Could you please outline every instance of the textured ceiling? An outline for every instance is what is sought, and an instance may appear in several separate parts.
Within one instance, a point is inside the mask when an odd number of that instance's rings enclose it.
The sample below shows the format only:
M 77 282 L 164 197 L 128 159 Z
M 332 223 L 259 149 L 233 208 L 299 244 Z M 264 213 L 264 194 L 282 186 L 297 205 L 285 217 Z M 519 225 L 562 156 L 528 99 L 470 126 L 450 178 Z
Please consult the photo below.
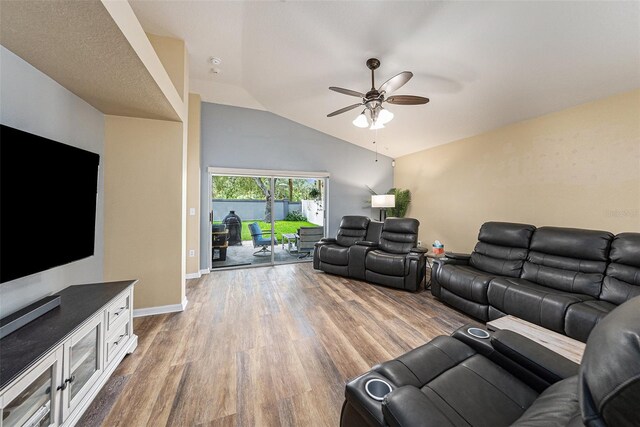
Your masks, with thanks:
M 396 2 L 378 1 L 294 2 L 136 1 L 130 3 L 146 31 L 184 39 L 191 54 L 191 88 L 201 93 L 205 101 L 263 109 L 348 141 L 371 149 L 374 136 L 385 154 L 395 157 L 481 133 L 508 124 L 640 87 L 640 2 L 540 2 Z M 357 109 L 330 119 L 325 115 L 334 110 L 355 103 L 358 99 L 328 91 L 327 86 L 339 86 L 365 92 L 369 86 L 369 75 L 364 62 L 373 55 L 383 61 L 377 76 L 378 84 L 400 71 L 411 70 L 416 76 L 397 93 L 429 96 L 431 103 L 421 106 L 389 106 L 396 118 L 376 136 L 373 131 L 356 128 L 350 123 L 358 113 Z M 220 74 L 212 74 L 207 59 L 213 55 L 223 59 Z
M 0 6 L 0 43 L 105 114 L 172 120 L 180 120 L 176 112 L 101 2 L 93 0 L 78 1 L 1 1 Z

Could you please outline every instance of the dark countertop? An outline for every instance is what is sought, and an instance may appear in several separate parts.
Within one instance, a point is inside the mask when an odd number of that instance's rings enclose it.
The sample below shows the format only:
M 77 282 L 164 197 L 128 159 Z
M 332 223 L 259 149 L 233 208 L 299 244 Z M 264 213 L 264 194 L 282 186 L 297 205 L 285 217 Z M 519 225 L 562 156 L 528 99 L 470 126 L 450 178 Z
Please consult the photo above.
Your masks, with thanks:
M 127 288 L 136 282 L 135 280 L 110 282 L 70 286 L 56 294 L 61 297 L 60 306 L 52 310 L 0 340 L 0 389 L 2 389 L 26 370 L 38 361 L 51 350 L 58 346 L 78 327 L 103 308 L 113 299 Z

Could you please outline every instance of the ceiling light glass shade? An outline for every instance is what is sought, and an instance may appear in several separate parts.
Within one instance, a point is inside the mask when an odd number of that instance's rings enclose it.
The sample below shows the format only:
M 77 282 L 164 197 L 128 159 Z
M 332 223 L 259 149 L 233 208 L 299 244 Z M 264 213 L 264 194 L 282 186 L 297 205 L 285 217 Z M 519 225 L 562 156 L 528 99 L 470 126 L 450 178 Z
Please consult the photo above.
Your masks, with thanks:
M 383 123 L 378 119 L 379 120 L 377 120 L 371 124 L 371 126 L 369 129 L 373 130 L 382 129 L 385 127 Z
M 394 118 L 394 114 L 388 110 L 381 108 L 381 109 L 378 114 L 377 122 L 379 122 L 383 125 L 388 123 L 389 122 Z
M 371 202 L 372 208 L 386 208 L 395 207 L 395 195 L 371 195 Z
M 352 123 L 357 127 L 361 128 L 365 128 L 369 127 L 369 123 L 366 116 L 365 115 L 364 111 L 355 118 Z

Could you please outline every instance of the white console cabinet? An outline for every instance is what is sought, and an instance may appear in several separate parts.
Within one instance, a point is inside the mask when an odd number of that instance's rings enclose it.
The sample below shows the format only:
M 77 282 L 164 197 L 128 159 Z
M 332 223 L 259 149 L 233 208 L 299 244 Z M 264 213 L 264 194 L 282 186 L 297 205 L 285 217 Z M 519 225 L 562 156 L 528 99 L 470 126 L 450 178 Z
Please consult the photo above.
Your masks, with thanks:
M 126 355 L 134 351 L 137 345 L 137 337 L 133 332 L 132 314 L 133 288 L 135 281 L 75 286 L 61 291 L 61 306 L 37 320 L 1 340 L 0 351 L 4 386 L 0 391 L 0 427 L 73 426 L 79 419 L 118 365 Z M 47 328 L 56 327 L 52 333 L 64 336 L 44 353 L 38 356 L 28 349 L 29 340 L 35 337 L 47 337 Z M 82 303 L 85 298 L 94 298 L 90 301 L 94 307 L 100 305 L 99 309 L 84 319 L 73 312 L 73 304 Z M 2 349 L 2 344 L 7 344 L 10 350 L 5 358 Z M 58 323 L 66 323 L 72 328 L 65 333 L 64 325 Z M 18 348 L 21 344 L 25 346 L 23 352 Z M 6 377 L 12 374 L 16 377 L 10 380 Z M 21 364 L 27 365 L 17 373 Z

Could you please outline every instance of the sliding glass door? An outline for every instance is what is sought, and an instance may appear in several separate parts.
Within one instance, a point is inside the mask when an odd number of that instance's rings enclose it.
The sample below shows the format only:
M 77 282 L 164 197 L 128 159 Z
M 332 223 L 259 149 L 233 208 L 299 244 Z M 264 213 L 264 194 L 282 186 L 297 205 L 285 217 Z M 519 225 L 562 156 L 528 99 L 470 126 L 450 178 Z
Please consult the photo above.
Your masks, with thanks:
M 209 168 L 211 245 L 210 269 L 245 267 L 311 261 L 315 242 L 325 236 L 326 230 L 325 226 L 327 213 L 326 198 L 329 174 L 304 172 L 296 173 L 232 169 Z

